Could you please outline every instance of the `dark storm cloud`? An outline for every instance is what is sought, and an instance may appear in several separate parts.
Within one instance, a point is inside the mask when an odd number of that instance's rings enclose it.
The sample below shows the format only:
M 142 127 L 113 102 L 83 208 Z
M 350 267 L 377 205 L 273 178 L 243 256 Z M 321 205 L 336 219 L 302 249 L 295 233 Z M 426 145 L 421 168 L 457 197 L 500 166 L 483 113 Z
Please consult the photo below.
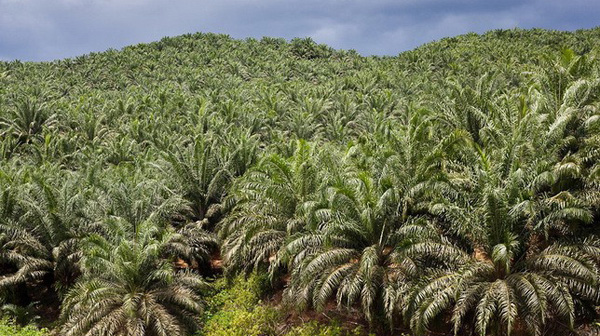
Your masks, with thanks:
M 156 40 L 164 37 L 199 31 L 225 33 L 237 38 L 271 36 L 288 38 L 309 36 L 318 42 L 328 44 L 336 48 L 354 49 L 363 54 L 395 55 L 399 52 L 436 39 L 474 31 L 480 33 L 491 29 L 520 27 L 524 28 L 539 27 L 563 30 L 590 28 L 599 24 L 600 2 L 589 0 L 476 1 L 472 0 L 395 0 L 319 0 L 298 1 L 268 0 L 207 0 L 203 1 L 181 0 L 174 1 L 141 0 L 0 0 L 0 59 L 49 60 Z

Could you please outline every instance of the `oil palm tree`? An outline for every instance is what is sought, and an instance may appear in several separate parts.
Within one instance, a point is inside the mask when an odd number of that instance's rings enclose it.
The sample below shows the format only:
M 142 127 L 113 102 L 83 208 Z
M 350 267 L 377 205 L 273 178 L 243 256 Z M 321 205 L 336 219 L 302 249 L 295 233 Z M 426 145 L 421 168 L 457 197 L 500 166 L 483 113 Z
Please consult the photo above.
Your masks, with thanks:
M 42 291 L 46 291 L 48 295 L 64 293 L 67 287 L 73 283 L 79 273 L 77 263 L 81 253 L 80 241 L 93 229 L 85 212 L 86 202 L 83 192 L 72 177 L 62 176 L 65 182 L 62 186 L 56 186 L 54 182 L 37 175 L 31 183 L 19 185 L 20 192 L 15 195 L 14 204 L 18 209 L 13 218 L 2 217 L 1 230 L 4 236 L 1 256 L 3 263 L 12 265 L 14 272 L 5 274 L 0 279 L 0 288 L 14 288 L 28 284 L 41 284 Z M 25 302 L 31 299 L 32 293 L 25 293 Z
M 300 308 L 314 307 L 318 309 L 323 309 L 331 297 L 335 296 L 339 305 L 351 306 L 359 301 L 367 318 L 372 321 L 386 302 L 392 302 L 408 270 L 415 266 L 408 261 L 398 258 L 397 246 L 399 237 L 397 233 L 401 212 L 397 212 L 398 194 L 393 188 L 385 189 L 378 185 L 368 173 L 359 173 L 342 185 L 333 186 L 328 192 L 329 209 L 318 209 L 315 214 L 325 222 L 314 229 L 294 236 L 286 246 L 291 271 L 291 282 L 286 291 L 286 299 Z M 387 311 L 386 316 L 393 317 L 393 312 Z
M 192 212 L 191 219 L 195 221 L 210 220 L 215 215 L 214 224 L 220 203 L 233 176 L 225 159 L 220 152 L 221 146 L 207 135 L 198 137 L 185 148 L 176 148 L 172 151 L 166 153 L 164 157 L 165 163 L 159 166 L 164 173 L 176 179 L 177 185 L 183 196 L 190 204 Z
M 434 271 L 417 283 L 408 297 L 404 312 L 413 330 L 418 334 L 424 334 L 433 323 L 448 313 L 456 335 L 474 334 L 479 335 L 507 335 L 514 334 L 540 335 L 551 326 L 562 327 L 573 328 L 577 305 L 585 302 L 597 305 L 600 301 L 598 286 L 600 279 L 600 269 L 598 265 L 598 241 L 587 240 L 571 245 L 556 242 L 533 256 L 523 249 L 524 243 L 514 234 L 507 233 L 505 241 L 484 246 L 471 256 L 462 252 L 456 254 L 448 253 L 444 255 L 445 259 L 458 261 L 454 272 Z M 457 249 L 448 249 L 450 253 Z
M 136 241 L 124 240 L 116 245 L 98 236 L 90 238 L 86 254 L 82 261 L 83 269 L 82 279 L 66 294 L 62 307 L 60 333 L 69 336 L 85 335 L 122 336 L 145 335 L 153 336 L 188 335 L 199 329 L 199 316 L 202 310 L 201 290 L 206 285 L 202 278 L 188 271 L 176 273 L 170 260 L 162 259 L 162 251 L 170 239 L 168 234 L 156 239 L 153 234 L 148 235 L 141 231 Z
M 190 265 L 196 265 L 204 272 L 211 255 L 218 250 L 218 241 L 214 234 L 211 234 L 201 222 L 185 221 L 181 223 L 172 222 L 179 214 L 190 212 L 188 204 L 182 197 L 170 190 L 164 185 L 139 171 L 132 171 L 128 169 L 119 169 L 100 180 L 102 191 L 95 205 L 94 223 L 100 228 L 95 232 L 117 244 L 122 240 L 137 240 L 140 232 L 153 233 L 157 235 L 169 233 L 170 238 L 165 248 L 166 257 L 179 258 L 185 261 Z M 112 174 L 124 174 L 120 178 Z M 102 185 L 108 181 L 109 185 Z
M 223 222 L 219 225 L 219 235 L 223 240 L 222 251 L 225 264 L 232 270 L 249 270 L 261 266 L 269 265 L 282 246 L 287 236 L 303 229 L 306 224 L 306 208 L 312 202 L 320 184 L 317 167 L 318 153 L 314 146 L 301 140 L 296 142 L 296 149 L 293 157 L 285 158 L 278 155 L 271 155 L 263 158 L 257 166 L 246 173 L 234 188 L 234 192 L 227 201 L 231 209 Z
M 28 97 L 18 99 L 13 109 L 9 109 L 7 116 L 0 117 L 0 127 L 2 135 L 9 135 L 17 139 L 19 143 L 29 142 L 32 137 L 40 134 L 44 126 L 49 126 L 54 124 L 56 116 L 48 111 L 48 107 L 46 103 L 40 102 L 35 98 Z
M 473 184 L 469 187 L 468 200 L 452 210 L 448 210 L 447 217 L 452 221 L 460 221 L 462 236 L 467 243 L 459 249 L 448 249 L 448 255 L 415 249 L 416 255 L 434 259 L 441 256 L 450 261 L 448 270 L 429 269 L 430 274 L 415 284 L 407 298 L 404 313 L 412 329 L 418 334 L 424 334 L 434 321 L 444 321 L 444 315 L 454 324 L 454 334 L 502 335 L 520 332 L 540 336 L 549 325 L 557 326 L 559 322 L 569 327 L 573 326 L 576 306 L 599 304 L 600 265 L 598 261 L 598 243 L 595 237 L 579 237 L 575 243 L 555 236 L 541 244 L 532 245 L 531 236 L 535 234 L 536 221 L 532 226 L 521 216 L 516 215 L 514 210 L 527 192 L 527 166 L 521 161 L 521 168 L 505 171 L 505 161 L 511 158 L 492 148 L 486 150 L 473 143 L 478 150 L 479 159 L 473 170 Z M 539 221 L 567 221 L 572 220 L 569 216 L 550 216 Z

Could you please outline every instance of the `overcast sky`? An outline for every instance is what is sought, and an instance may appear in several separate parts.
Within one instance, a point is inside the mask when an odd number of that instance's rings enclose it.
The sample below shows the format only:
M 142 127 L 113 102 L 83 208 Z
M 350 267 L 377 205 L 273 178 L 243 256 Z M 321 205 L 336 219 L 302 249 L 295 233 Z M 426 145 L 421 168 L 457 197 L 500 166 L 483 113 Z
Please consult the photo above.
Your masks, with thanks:
M 445 37 L 471 32 L 483 33 L 488 30 L 500 28 L 526 28 L 537 27 L 561 30 L 573 30 L 600 26 L 600 1 L 596 0 L 358 0 L 94 0 L 0 0 L 0 60 L 19 59 L 29 61 L 51 60 L 140 43 L 154 41 L 164 37 L 196 32 L 226 33 L 236 38 L 271 36 L 289 39 L 296 37 L 311 37 L 319 43 L 325 43 L 335 48 L 354 49 L 364 55 L 394 55 L 422 44 Z

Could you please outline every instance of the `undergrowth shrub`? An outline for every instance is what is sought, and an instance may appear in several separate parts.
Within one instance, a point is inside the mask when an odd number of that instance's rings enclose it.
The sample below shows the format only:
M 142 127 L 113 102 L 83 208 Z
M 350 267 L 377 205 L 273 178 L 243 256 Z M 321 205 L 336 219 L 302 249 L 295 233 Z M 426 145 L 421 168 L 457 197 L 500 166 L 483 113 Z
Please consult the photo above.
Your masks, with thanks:
M 262 305 L 260 299 L 265 291 L 267 278 L 263 276 L 252 275 L 246 279 L 242 276 L 237 277 L 229 285 L 223 278 L 214 283 L 216 293 L 208 299 L 207 309 L 204 316 L 205 325 L 200 335 L 207 336 L 245 336 L 274 335 L 276 326 L 281 314 L 273 307 Z
M 39 329 L 33 326 L 20 327 L 6 319 L 2 319 L 0 322 L 0 336 L 45 336 L 50 335 L 46 329 Z

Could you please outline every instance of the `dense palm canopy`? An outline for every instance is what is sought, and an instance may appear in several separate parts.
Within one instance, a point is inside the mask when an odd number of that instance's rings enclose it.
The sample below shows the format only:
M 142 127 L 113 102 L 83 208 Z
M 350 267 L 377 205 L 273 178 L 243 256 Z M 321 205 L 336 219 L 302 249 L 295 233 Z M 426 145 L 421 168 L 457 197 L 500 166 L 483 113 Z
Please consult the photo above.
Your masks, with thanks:
M 237 40 L 217 34 L 194 34 L 48 63 L 0 62 L 0 302 L 3 312 L 28 312 L 18 316 L 43 316 L 59 335 L 189 335 L 202 329 L 201 314 L 206 292 L 202 290 L 211 277 L 255 271 L 269 277 L 273 291 L 283 290 L 283 305 L 307 310 L 360 313 L 373 332 L 460 335 L 544 335 L 550 332 L 576 333 L 600 318 L 600 92 L 599 29 L 569 32 L 514 29 L 447 38 L 392 57 L 363 57 L 352 51 L 337 51 L 308 39 L 285 40 L 272 38 Z

